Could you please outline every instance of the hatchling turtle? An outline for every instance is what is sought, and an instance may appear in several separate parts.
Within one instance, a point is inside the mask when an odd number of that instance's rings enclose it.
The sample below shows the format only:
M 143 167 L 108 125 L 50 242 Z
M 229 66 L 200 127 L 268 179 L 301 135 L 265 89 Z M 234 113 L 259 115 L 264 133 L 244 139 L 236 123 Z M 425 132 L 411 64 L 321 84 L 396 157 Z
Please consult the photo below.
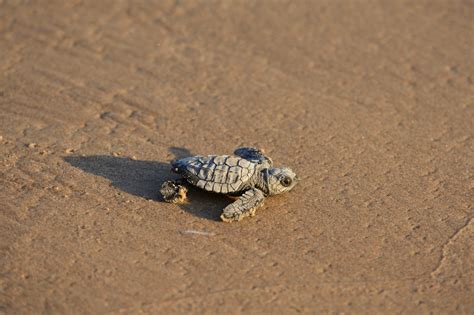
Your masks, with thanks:
M 221 218 L 225 222 L 239 221 L 245 217 L 255 215 L 256 209 L 263 205 L 266 197 L 289 191 L 297 184 L 298 178 L 290 168 L 274 168 L 272 160 L 264 154 L 262 150 L 248 147 L 243 147 L 235 150 L 233 156 L 223 155 L 196 156 L 183 158 L 171 162 L 172 171 L 181 175 L 183 179 L 176 181 L 167 181 L 163 183 L 160 191 L 165 201 L 173 203 L 183 202 L 186 198 L 187 189 L 183 184 L 188 183 L 210 192 L 225 194 L 235 196 L 240 196 L 237 200 L 224 208 Z

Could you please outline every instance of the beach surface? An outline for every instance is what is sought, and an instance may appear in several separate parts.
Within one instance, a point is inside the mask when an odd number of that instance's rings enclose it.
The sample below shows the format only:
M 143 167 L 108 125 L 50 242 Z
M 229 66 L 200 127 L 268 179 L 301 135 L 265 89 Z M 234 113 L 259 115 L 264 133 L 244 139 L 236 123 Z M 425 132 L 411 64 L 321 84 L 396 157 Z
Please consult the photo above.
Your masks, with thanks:
M 474 311 L 474 178 L 474 2 L 470 1 L 125 1 L 0 1 L 0 314 L 291 314 L 295 313 L 468 314 Z M 220 222 L 221 211 L 233 199 L 192 189 L 187 204 L 175 205 L 162 202 L 158 193 L 161 182 L 178 177 L 170 172 L 169 160 L 190 155 L 231 154 L 239 145 L 263 148 L 278 166 L 292 167 L 302 180 L 290 193 L 268 198 L 255 217 L 231 224 Z

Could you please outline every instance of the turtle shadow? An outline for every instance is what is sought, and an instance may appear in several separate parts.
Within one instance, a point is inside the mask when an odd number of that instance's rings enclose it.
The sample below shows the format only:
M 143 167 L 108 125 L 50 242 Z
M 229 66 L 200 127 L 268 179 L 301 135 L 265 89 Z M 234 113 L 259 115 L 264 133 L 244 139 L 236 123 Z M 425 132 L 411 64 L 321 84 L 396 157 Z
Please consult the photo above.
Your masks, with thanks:
M 120 157 L 104 155 L 92 155 L 90 156 L 68 156 L 63 158 L 67 163 L 88 173 L 103 177 L 111 181 L 112 186 L 130 194 L 147 199 L 158 200 L 158 191 L 161 184 L 171 173 L 169 170 L 169 164 L 155 161 L 135 160 L 125 157 Z
M 168 150 L 174 155 L 175 159 L 180 159 L 186 157 L 192 156 L 193 155 L 189 149 L 178 147 L 170 147 Z
M 187 203 L 181 204 L 177 204 L 181 209 L 196 216 L 210 220 L 215 221 L 221 221 L 220 216 L 222 213 L 222 211 L 226 206 L 234 201 L 231 197 L 224 195 L 214 193 L 201 190 L 190 185 L 186 185 L 188 189 Z
M 121 157 L 104 155 L 93 155 L 89 156 L 70 156 L 64 157 L 65 161 L 72 166 L 94 175 L 103 177 L 111 181 L 111 185 L 124 192 L 149 200 L 164 202 L 159 191 L 161 186 L 164 181 L 178 179 L 179 176 L 171 172 L 169 163 L 156 161 L 136 160 L 125 157 Z M 207 192 L 188 186 L 189 190 L 188 197 L 188 202 L 178 205 L 181 209 L 198 217 L 218 221 L 223 208 L 232 201 L 229 197 L 224 196 Z M 184 154 L 189 151 L 184 149 L 178 152 Z M 182 156 L 177 154 L 170 149 L 177 157 Z

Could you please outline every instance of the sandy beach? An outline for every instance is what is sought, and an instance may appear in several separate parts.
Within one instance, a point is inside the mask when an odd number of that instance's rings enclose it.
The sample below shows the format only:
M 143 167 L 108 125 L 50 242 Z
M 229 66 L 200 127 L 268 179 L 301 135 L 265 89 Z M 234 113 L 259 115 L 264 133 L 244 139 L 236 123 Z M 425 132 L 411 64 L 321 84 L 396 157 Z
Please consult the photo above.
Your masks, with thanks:
M 317 1 L 0 1 L 0 314 L 473 314 L 474 301 L 474 2 L 453 0 Z M 178 177 L 170 171 L 169 161 L 190 155 L 231 154 L 239 145 L 263 148 L 278 166 L 291 166 L 302 180 L 291 192 L 269 198 L 255 216 L 236 223 L 220 222 L 221 210 L 233 200 L 228 197 L 191 189 L 186 205 L 163 203 L 158 193 L 161 182 Z

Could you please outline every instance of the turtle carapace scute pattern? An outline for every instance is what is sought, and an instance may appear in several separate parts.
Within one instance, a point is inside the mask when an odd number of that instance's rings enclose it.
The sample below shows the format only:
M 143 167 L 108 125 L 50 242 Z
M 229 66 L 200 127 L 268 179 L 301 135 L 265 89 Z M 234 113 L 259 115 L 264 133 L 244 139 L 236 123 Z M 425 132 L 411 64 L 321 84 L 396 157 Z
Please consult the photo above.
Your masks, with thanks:
M 227 222 L 239 221 L 245 217 L 254 215 L 257 208 L 261 207 L 266 197 L 282 193 L 291 190 L 299 180 L 296 175 L 290 168 L 274 168 L 272 160 L 259 149 L 246 147 L 242 147 L 234 151 L 234 155 L 216 155 L 187 157 L 171 162 L 172 171 L 181 175 L 185 181 L 165 181 L 160 190 L 165 201 L 175 203 L 184 201 L 186 190 L 183 186 L 185 182 L 210 192 L 239 196 L 237 200 L 224 209 L 220 219 Z

